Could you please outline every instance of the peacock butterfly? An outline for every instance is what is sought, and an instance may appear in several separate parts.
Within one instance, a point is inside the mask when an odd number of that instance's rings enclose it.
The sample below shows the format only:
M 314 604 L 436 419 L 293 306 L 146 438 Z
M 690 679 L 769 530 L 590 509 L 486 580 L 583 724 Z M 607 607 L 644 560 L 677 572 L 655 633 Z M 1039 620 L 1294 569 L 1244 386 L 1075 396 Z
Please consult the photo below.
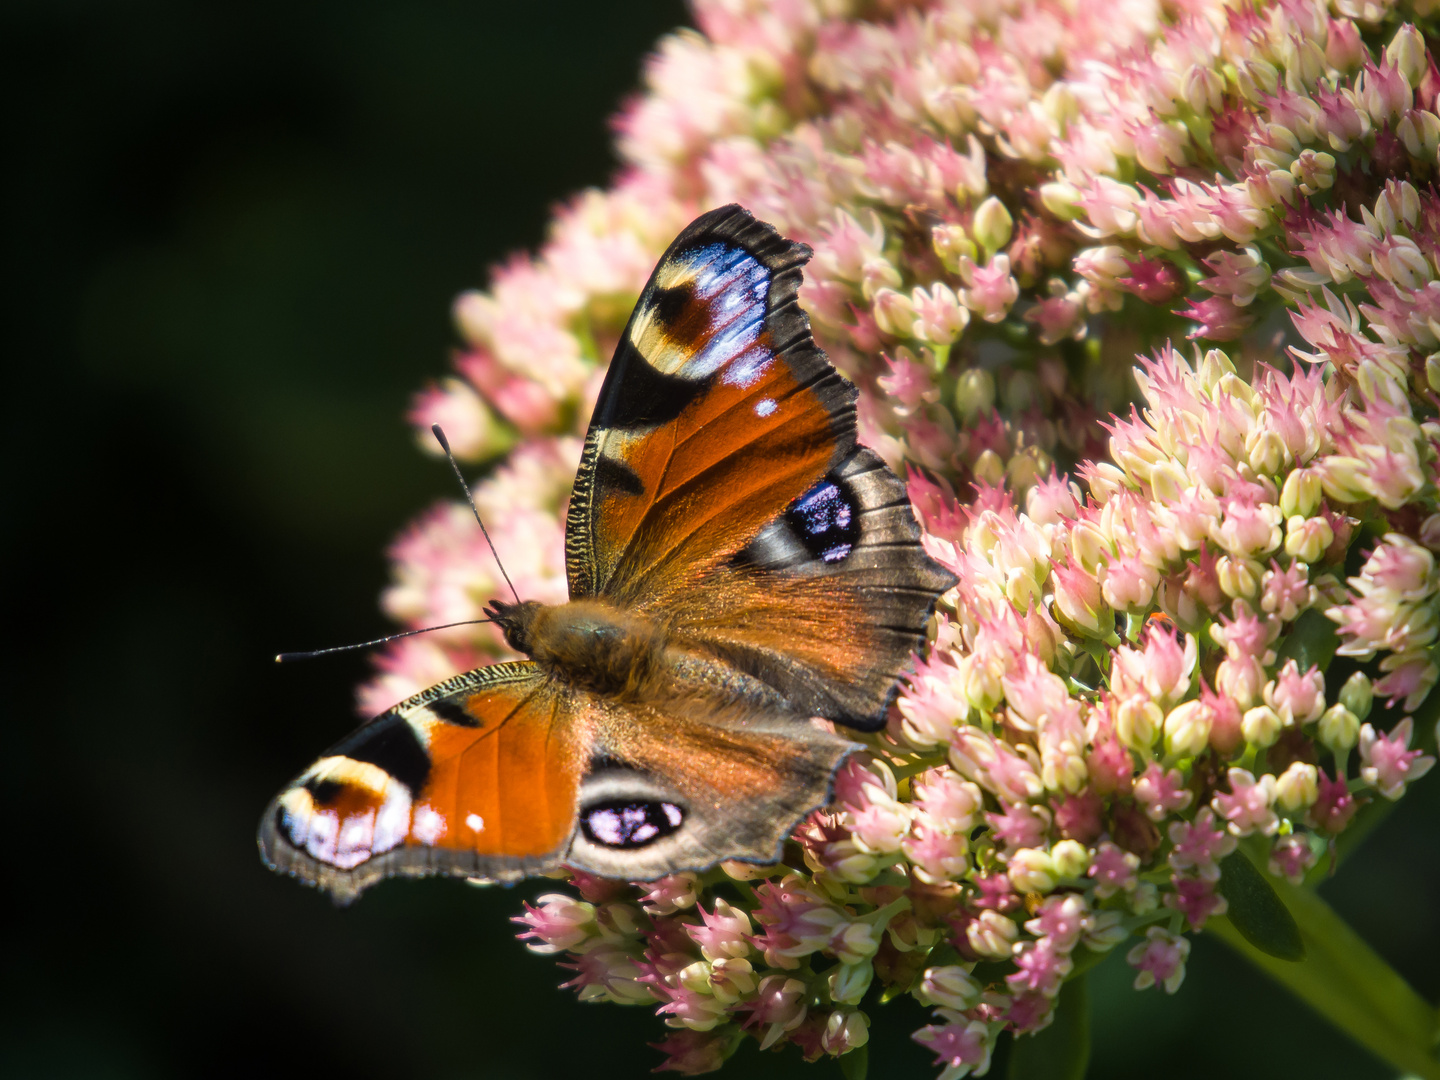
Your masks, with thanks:
M 347 901 L 386 876 L 453 875 L 511 881 L 566 865 L 605 877 L 642 880 L 730 860 L 775 862 L 785 839 L 803 816 L 826 801 L 833 775 L 856 745 L 811 718 L 862 731 L 878 730 L 940 593 L 956 579 L 925 555 L 902 481 L 855 437 L 855 387 L 834 370 L 814 341 L 796 296 L 809 250 L 732 204 L 701 215 L 679 235 L 659 261 L 622 335 L 587 433 L 565 525 L 569 603 L 492 602 L 487 610 L 525 661 L 493 664 L 450 678 L 396 705 L 339 741 L 279 794 L 264 814 L 258 837 L 264 862 Z

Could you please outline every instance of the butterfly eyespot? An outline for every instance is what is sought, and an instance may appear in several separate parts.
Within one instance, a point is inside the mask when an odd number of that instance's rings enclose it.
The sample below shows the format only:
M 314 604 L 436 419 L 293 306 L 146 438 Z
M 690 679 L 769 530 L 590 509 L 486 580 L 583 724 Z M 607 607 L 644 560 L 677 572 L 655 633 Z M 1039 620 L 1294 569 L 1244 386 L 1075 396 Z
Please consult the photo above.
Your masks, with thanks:
M 694 297 L 694 287 L 688 282 L 682 285 L 657 290 L 654 299 L 654 309 L 657 320 L 666 327 L 674 326 L 691 303 Z
M 344 790 L 344 786 L 334 780 L 311 778 L 305 782 L 304 787 L 310 794 L 315 806 L 328 806 L 336 803 Z
M 604 847 L 623 849 L 632 849 L 645 846 L 678 830 L 684 821 L 684 812 L 680 806 L 670 802 L 622 800 L 603 803 L 582 811 L 581 820 L 582 831 L 591 842 Z
M 791 504 L 786 513 L 787 524 L 814 557 L 828 563 L 839 562 L 848 556 L 860 539 L 860 525 L 857 505 L 853 494 L 834 479 L 825 478 Z

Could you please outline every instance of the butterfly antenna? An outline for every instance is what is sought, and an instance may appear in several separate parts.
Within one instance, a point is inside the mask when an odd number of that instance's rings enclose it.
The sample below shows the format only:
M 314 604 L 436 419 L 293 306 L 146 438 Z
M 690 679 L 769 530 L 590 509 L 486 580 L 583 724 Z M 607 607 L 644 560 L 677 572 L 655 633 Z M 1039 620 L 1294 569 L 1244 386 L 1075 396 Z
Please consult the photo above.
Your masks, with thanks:
M 410 636 L 458 626 L 491 623 L 494 619 L 479 619 L 452 623 L 401 632 L 361 643 L 302 652 L 288 652 L 280 653 L 275 656 L 275 663 L 287 663 L 315 658 L 324 655 L 367 648 Z
M 440 424 L 432 424 L 431 429 L 445 454 L 474 514 L 476 520 L 505 581 L 517 604 L 521 603 L 518 593 L 509 577 L 481 518 L 469 487 L 464 478 Z

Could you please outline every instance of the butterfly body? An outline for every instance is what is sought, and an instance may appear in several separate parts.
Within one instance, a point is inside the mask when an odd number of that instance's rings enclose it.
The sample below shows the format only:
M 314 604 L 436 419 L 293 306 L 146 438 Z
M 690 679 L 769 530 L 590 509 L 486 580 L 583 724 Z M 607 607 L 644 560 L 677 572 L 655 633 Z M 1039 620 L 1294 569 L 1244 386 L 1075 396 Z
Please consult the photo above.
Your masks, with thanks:
M 733 205 L 697 218 L 662 257 L 621 339 L 591 422 L 565 526 L 569 603 L 492 602 L 488 610 L 513 649 L 529 658 L 458 675 L 395 706 L 334 746 L 276 798 L 261 825 L 260 846 L 267 863 L 348 899 L 385 876 L 441 873 L 509 880 L 567 865 L 605 876 L 643 880 L 728 859 L 773 862 L 797 821 L 826 800 L 834 771 L 855 746 L 834 728 L 878 729 L 936 600 L 955 578 L 925 556 L 901 480 L 854 438 L 854 391 L 815 346 L 795 296 L 807 251 Z
M 530 657 L 545 674 L 581 690 L 625 700 L 642 700 L 663 692 L 667 662 L 667 636 L 658 621 L 638 616 L 598 599 L 584 599 L 551 606 L 531 601 L 512 605 L 494 602 L 487 608 L 512 648 Z

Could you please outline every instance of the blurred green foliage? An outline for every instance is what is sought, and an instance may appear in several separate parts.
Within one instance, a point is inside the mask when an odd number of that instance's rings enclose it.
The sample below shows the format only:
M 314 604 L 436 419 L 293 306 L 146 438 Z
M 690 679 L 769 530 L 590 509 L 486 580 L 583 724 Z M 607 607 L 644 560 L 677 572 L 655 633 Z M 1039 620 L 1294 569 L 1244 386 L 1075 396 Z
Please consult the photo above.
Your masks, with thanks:
M 480 891 L 455 882 L 387 884 L 347 911 L 261 868 L 252 841 L 258 813 L 286 778 L 349 727 L 363 657 L 277 670 L 273 652 L 360 640 L 386 629 L 375 600 L 385 580 L 384 545 L 421 507 L 453 493 L 445 470 L 417 451 L 402 418 L 411 392 L 447 369 L 450 300 L 508 252 L 540 241 L 550 205 L 613 171 L 606 118 L 637 82 L 643 52 L 687 14 L 674 0 L 624 5 L 336 2 L 31 0 L 0 10 L 8 166 L 0 173 L 6 216 L 3 566 L 7 619 L 21 634 L 8 650 L 7 892 L 19 901 L 8 927 L 0 1072 L 9 1077 L 384 1076 L 511 1078 L 634 1077 L 653 1067 L 662 1027 L 646 1010 L 577 1004 L 551 961 L 527 955 L 506 919 L 543 887 Z M 1221 947 L 1202 937 L 1179 997 L 1134 993 L 1118 956 L 1091 973 L 1093 1077 L 1384 1077 L 1385 1071 Z M 1434 837 L 1440 782 L 1422 782 L 1325 894 L 1424 995 L 1440 994 L 1440 862 Z M 876 1009 L 870 1076 L 930 1076 L 926 1055 L 906 1038 L 925 1014 L 899 1003 Z M 744 1050 L 733 1075 L 795 1075 L 797 1059 Z

